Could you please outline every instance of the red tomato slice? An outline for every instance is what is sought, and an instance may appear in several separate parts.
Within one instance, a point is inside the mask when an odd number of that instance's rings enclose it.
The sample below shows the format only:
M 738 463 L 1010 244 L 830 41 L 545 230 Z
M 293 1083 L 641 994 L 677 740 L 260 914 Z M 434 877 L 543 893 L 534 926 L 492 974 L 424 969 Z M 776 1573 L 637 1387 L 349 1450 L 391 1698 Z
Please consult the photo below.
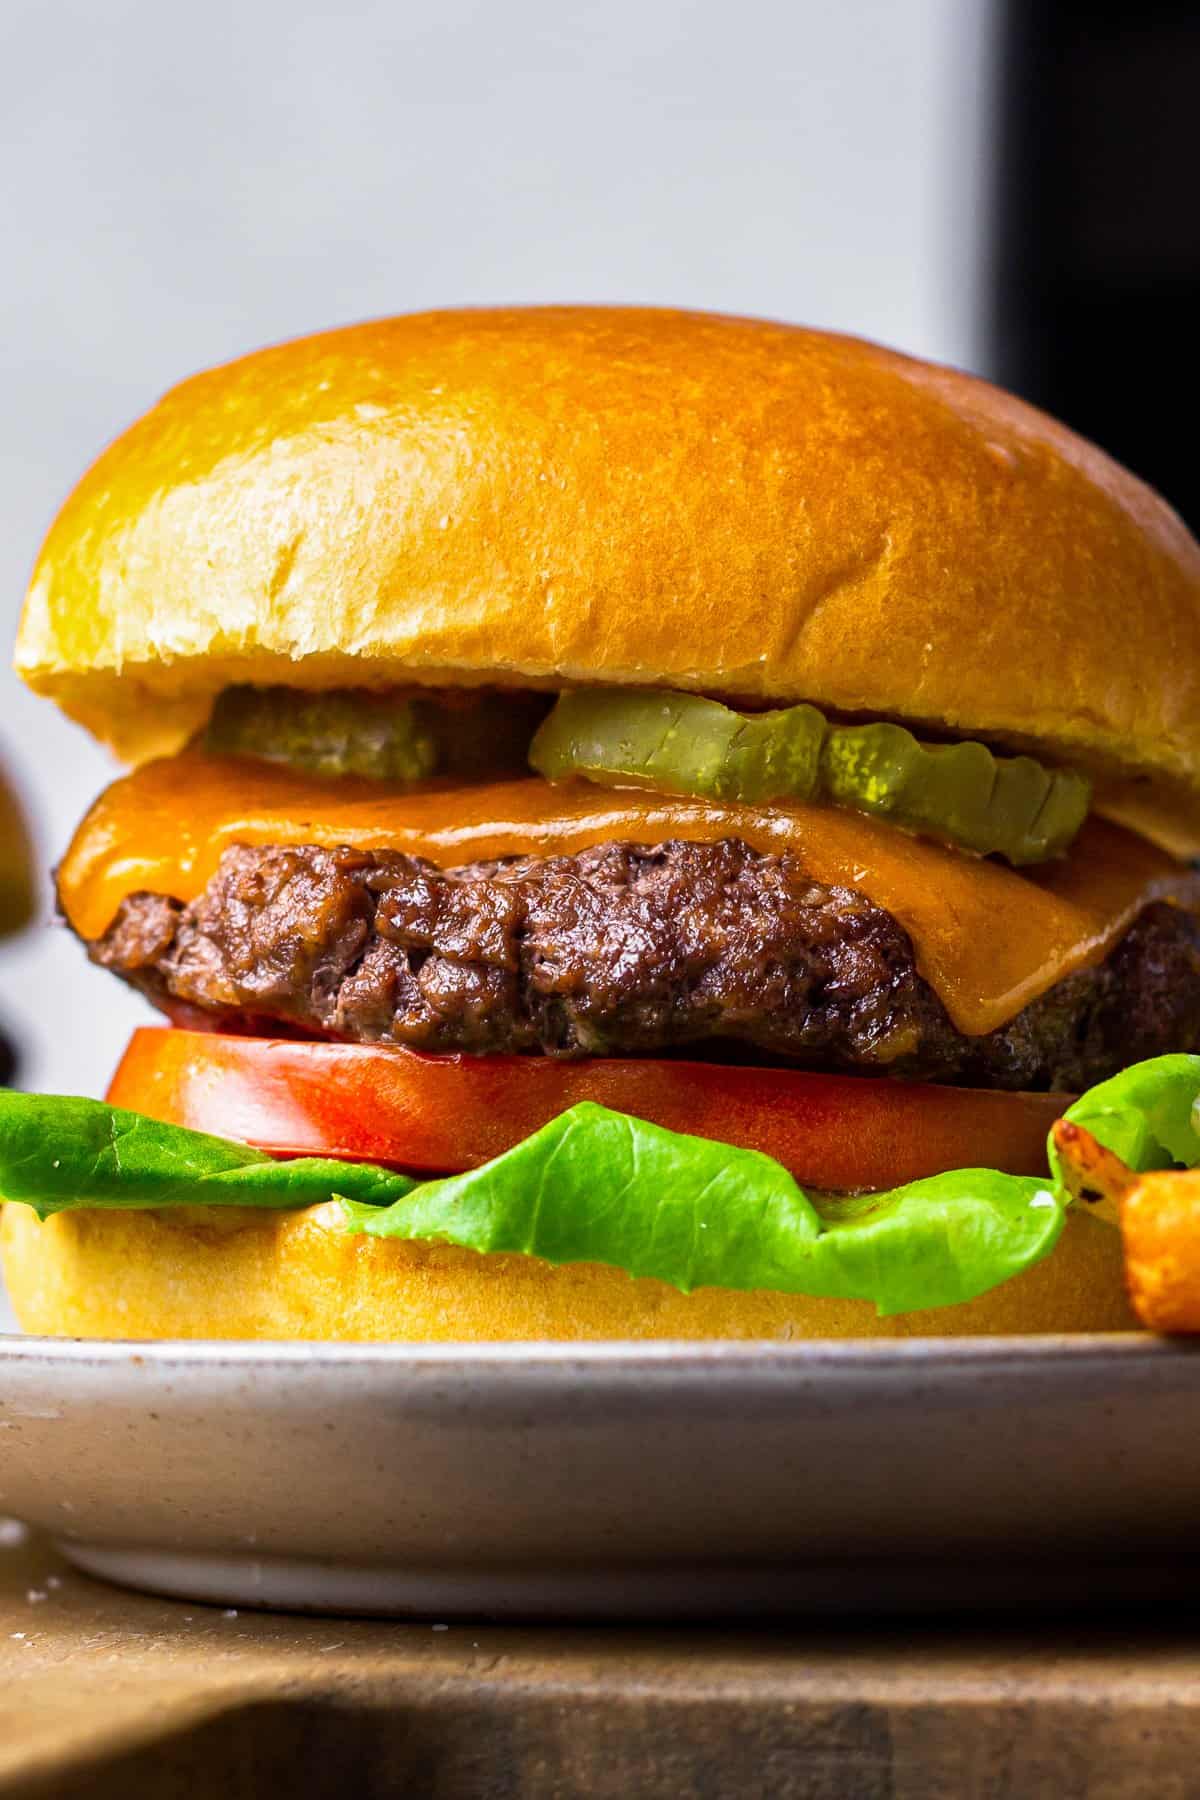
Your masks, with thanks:
M 1066 1104 L 1064 1096 L 1003 1093 L 762 1068 L 667 1060 L 599 1059 L 575 1062 L 519 1056 L 426 1056 L 398 1048 L 232 1036 L 167 1028 L 137 1029 L 109 1087 L 109 1102 L 173 1123 L 233 1138 L 281 1155 L 305 1154 L 374 1161 L 419 1173 L 450 1173 L 477 1166 L 512 1146 L 578 1100 L 591 1100 L 671 1128 L 766 1152 L 814 1189 L 871 1192 L 952 1168 L 975 1166 L 1033 1175 L 1046 1172 L 1045 1135 Z

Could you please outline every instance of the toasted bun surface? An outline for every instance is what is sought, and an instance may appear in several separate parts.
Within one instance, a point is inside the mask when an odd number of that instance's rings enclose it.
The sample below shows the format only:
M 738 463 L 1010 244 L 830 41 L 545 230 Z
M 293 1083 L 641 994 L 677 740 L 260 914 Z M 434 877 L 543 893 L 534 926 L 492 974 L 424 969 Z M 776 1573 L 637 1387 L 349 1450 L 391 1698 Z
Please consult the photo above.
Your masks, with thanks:
M 1040 413 L 980 381 L 851 339 L 770 323 L 664 310 L 562 308 L 438 313 L 385 320 L 277 346 L 182 383 L 104 454 L 67 502 L 38 561 L 21 628 L 17 666 L 31 683 L 131 759 L 176 746 L 202 721 L 215 691 L 231 682 L 331 685 L 500 681 L 551 686 L 580 681 L 664 683 L 754 702 L 799 700 L 1046 748 L 1116 777 L 1150 778 L 1124 794 L 1125 817 L 1173 817 L 1180 848 L 1200 840 L 1200 550 L 1168 506 L 1104 455 Z
M 1115 1228 L 1074 1214 L 1050 1258 L 987 1295 L 960 1306 L 879 1319 L 870 1304 L 705 1288 L 687 1297 L 662 1284 L 594 1265 L 551 1266 L 535 1259 L 347 1235 L 333 1205 L 288 1214 L 202 1209 L 154 1213 L 81 1211 L 39 1222 L 30 1208 L 11 1204 L 0 1208 L 0 1242 L 12 1301 L 23 1327 L 37 1333 L 102 1337 L 447 1341 L 859 1337 L 1133 1329 L 1122 1281 L 1121 1239 Z

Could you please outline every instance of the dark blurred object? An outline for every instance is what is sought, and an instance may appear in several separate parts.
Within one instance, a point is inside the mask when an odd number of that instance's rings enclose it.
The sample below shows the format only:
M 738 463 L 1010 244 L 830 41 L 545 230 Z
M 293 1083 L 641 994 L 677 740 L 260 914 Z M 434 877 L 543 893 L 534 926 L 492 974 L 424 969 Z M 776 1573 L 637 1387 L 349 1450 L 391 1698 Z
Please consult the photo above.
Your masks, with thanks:
M 1200 524 L 1200 481 L 1190 427 L 1200 301 L 1200 198 L 1197 193 L 1200 94 L 1200 5 L 1150 0 L 1004 0 L 997 223 L 991 317 L 992 363 L 996 378 L 1093 439 L 1160 490 L 1195 528 Z
M 21 810 L 0 767 L 0 938 L 22 929 L 31 922 L 35 908 L 35 896 L 30 843 Z
M 0 1087 L 10 1086 L 14 1084 L 19 1065 L 18 1053 L 2 1028 L 0 1028 Z
M 21 930 L 30 923 L 35 911 L 36 899 L 33 876 L 31 847 L 23 816 L 17 801 L 0 768 L 0 938 Z M 0 1025 L 0 1086 L 13 1085 L 18 1070 L 18 1054 Z

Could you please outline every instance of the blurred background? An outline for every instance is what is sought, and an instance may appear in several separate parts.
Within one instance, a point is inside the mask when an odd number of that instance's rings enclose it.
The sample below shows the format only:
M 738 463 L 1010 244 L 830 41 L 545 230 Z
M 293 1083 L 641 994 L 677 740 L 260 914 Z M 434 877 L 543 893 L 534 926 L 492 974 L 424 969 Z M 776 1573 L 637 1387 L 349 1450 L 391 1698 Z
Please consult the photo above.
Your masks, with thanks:
M 1154 481 L 1197 524 L 1196 469 L 1169 420 L 1193 359 L 1200 247 L 1194 114 L 1200 86 L 1200 13 L 1194 5 L 1071 5 L 1049 0 L 617 0 L 443 0 L 437 5 L 212 0 L 201 10 L 149 0 L 6 0 L 0 11 L 0 381 L 0 637 L 10 643 L 30 565 L 55 508 L 98 450 L 176 378 L 271 340 L 374 314 L 459 302 L 569 300 L 657 302 L 762 314 L 842 328 L 995 376 L 1063 415 Z M 20 1081 L 55 1091 L 99 1092 L 143 1005 L 87 964 L 51 915 L 45 879 L 38 922 L 0 947 L 0 1025 L 20 1048 Z M 14 681 L 0 669 L 0 753 L 22 798 L 43 868 L 59 855 L 87 802 L 114 772 L 103 752 Z

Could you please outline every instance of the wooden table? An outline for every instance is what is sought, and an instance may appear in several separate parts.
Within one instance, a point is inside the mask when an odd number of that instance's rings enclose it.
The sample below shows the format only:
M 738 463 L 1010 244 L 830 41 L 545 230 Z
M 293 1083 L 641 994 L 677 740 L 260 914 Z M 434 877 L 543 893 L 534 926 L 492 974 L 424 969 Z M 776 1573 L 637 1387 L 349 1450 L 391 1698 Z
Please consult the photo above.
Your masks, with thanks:
M 249 1613 L 127 1594 L 74 1574 L 42 1541 L 7 1526 L 0 1530 L 0 1800 L 157 1800 L 406 1796 L 434 1799 L 583 1795 L 626 1800 L 661 1796 L 812 1797 L 816 1800 L 1126 1800 L 1177 1800 L 1200 1793 L 1200 1622 L 1034 1623 L 1024 1626 L 811 1624 L 769 1629 L 576 1628 L 351 1621 Z

